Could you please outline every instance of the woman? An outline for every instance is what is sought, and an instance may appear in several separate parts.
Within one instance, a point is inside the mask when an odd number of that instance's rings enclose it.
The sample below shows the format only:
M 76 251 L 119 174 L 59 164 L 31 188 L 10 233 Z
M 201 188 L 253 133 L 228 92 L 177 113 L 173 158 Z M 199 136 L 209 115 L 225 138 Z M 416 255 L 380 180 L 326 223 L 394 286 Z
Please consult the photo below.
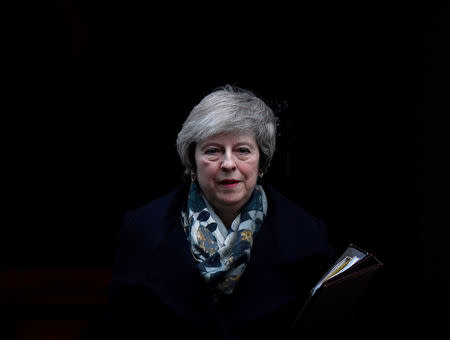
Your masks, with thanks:
M 276 145 L 276 119 L 271 109 L 259 98 L 249 91 L 226 86 L 206 96 L 191 112 L 178 135 L 177 149 L 190 183 L 161 198 L 127 214 L 119 238 L 116 263 L 113 274 L 110 303 L 108 311 L 107 338 L 122 339 L 149 339 L 156 336 L 207 339 L 241 339 L 282 338 L 286 336 L 301 306 L 306 299 L 311 288 L 327 268 L 333 255 L 328 242 L 324 225 L 269 186 L 261 184 L 264 175 L 268 170 Z

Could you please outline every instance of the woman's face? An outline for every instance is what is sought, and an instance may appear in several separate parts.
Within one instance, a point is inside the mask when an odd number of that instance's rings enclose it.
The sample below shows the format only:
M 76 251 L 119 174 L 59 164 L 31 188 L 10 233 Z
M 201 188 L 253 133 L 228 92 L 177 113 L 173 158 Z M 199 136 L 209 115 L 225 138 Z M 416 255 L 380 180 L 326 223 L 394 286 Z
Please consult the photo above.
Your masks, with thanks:
M 243 207 L 250 197 L 257 182 L 260 156 L 258 146 L 253 135 L 247 134 L 243 134 L 221 133 L 208 138 L 196 144 L 195 153 L 196 168 L 198 182 L 203 193 L 219 214 L 222 212 L 237 212 Z

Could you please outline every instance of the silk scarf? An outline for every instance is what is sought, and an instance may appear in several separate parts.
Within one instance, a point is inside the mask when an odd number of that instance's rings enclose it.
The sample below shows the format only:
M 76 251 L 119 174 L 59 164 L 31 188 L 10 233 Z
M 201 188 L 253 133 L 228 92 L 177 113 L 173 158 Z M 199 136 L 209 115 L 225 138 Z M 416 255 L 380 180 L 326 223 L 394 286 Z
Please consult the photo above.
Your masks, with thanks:
M 181 216 L 182 222 L 193 257 L 198 262 L 197 266 L 203 279 L 220 293 L 230 295 L 234 290 L 250 259 L 251 249 L 256 235 L 260 229 L 267 212 L 267 200 L 263 188 L 257 184 L 249 200 L 235 219 L 228 230 L 194 181 L 191 185 L 186 207 L 186 211 L 182 211 Z

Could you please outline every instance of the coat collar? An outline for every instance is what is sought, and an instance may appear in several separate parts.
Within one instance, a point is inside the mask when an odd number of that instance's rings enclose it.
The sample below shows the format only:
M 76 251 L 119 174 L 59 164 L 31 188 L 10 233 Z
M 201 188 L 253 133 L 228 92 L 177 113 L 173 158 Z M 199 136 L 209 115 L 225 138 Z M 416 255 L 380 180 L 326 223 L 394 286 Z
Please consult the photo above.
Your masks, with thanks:
M 231 297 L 224 299 L 219 308 L 215 305 L 206 285 L 201 278 L 192 255 L 183 229 L 180 222 L 180 212 L 185 196 L 185 190 L 178 191 L 165 218 L 169 232 L 160 241 L 149 260 L 146 272 L 142 283 L 177 313 L 189 320 L 203 323 L 205 319 L 218 320 L 229 319 L 230 315 L 232 319 L 225 322 L 241 322 L 262 317 L 282 306 L 295 301 L 305 281 L 295 268 L 297 264 L 324 252 L 326 248 L 323 244 L 320 233 L 314 234 L 311 218 L 275 191 L 270 187 L 266 189 L 269 203 L 268 215 L 254 243 L 249 263 L 238 285 Z M 308 283 L 303 292 L 307 292 L 313 283 Z

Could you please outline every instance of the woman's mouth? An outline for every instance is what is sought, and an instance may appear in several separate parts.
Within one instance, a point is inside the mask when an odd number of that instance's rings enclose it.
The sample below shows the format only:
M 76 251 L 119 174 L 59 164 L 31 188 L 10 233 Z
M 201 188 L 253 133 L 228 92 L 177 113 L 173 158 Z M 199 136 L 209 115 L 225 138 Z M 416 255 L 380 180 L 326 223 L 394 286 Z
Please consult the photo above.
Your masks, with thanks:
M 233 187 L 239 184 L 240 182 L 239 180 L 231 179 L 224 179 L 219 182 L 220 185 L 223 185 L 227 187 Z

